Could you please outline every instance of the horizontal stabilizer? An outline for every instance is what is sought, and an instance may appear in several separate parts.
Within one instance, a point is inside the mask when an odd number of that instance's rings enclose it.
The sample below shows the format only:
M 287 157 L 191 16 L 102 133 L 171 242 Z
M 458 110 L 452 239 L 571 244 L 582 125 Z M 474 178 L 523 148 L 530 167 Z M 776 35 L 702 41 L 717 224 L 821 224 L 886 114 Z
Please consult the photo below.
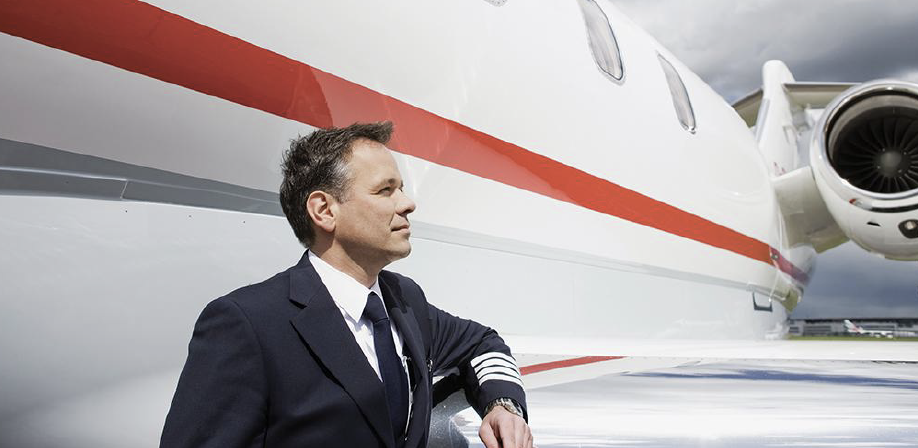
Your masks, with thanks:
M 825 108 L 835 97 L 856 84 L 853 83 L 794 82 L 782 84 L 789 98 L 794 104 L 816 108 Z M 763 96 L 762 88 L 758 88 L 734 102 L 732 106 L 749 127 L 756 125 Z

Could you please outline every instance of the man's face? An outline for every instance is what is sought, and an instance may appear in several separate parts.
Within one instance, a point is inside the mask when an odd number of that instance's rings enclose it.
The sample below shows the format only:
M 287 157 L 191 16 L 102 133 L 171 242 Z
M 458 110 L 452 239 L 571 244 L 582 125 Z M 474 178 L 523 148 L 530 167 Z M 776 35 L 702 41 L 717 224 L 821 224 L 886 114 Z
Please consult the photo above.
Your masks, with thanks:
M 349 186 L 342 199 L 337 205 L 338 211 L 335 221 L 335 238 L 354 260 L 362 264 L 384 266 L 393 261 L 406 257 L 411 251 L 408 214 L 414 211 L 415 203 L 403 192 L 403 182 L 394 158 L 385 146 L 377 142 L 362 139 L 355 142 L 348 165 L 350 180 Z

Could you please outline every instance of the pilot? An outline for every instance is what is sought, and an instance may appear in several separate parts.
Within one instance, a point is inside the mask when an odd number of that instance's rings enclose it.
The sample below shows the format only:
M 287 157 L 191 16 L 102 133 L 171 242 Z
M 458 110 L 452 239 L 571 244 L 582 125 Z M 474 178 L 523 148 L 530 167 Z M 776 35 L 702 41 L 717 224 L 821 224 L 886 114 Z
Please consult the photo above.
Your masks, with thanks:
M 479 435 L 487 448 L 533 446 L 520 374 L 508 347 L 493 329 L 446 313 L 429 303 L 420 287 L 412 279 L 383 269 L 390 263 L 407 256 L 411 251 L 409 214 L 417 207 L 404 191 L 402 178 L 387 144 L 394 129 L 390 121 L 319 130 L 294 140 L 284 158 L 280 202 L 297 239 L 308 249 L 297 264 L 265 281 L 236 290 L 207 304 L 195 325 L 188 354 L 162 433 L 161 447 L 426 447 L 432 406 L 432 376 L 450 370 L 457 371 L 471 404 L 483 418 Z

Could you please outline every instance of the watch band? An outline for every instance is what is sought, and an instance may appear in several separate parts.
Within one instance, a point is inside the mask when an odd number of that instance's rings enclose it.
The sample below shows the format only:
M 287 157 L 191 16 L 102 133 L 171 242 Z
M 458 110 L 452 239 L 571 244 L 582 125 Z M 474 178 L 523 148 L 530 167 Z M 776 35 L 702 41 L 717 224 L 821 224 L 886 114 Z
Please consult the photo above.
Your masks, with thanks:
M 523 412 L 521 407 L 514 400 L 510 398 L 502 397 L 503 398 L 498 398 L 490 402 L 486 408 L 485 415 L 491 412 L 496 406 L 500 406 L 504 408 L 509 412 L 523 418 Z

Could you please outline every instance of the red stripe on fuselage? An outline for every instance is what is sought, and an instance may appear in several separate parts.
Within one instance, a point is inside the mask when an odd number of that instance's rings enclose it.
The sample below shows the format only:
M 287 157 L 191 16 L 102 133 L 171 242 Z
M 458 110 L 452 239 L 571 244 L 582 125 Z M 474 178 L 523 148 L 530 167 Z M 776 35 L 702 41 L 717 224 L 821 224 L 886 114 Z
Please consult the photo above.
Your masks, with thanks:
M 0 3 L 0 31 L 262 111 L 318 127 L 343 126 L 356 122 L 392 120 L 399 128 L 390 145 L 394 150 L 475 175 L 720 248 L 769 264 L 793 275 L 795 267 L 772 261 L 770 245 L 696 215 L 432 113 L 166 11 L 135 0 L 7 0 Z
M 526 375 L 560 368 L 569 367 L 599 362 L 625 358 L 622 356 L 587 356 L 585 357 L 573 358 L 521 367 L 520 371 L 522 375 Z

